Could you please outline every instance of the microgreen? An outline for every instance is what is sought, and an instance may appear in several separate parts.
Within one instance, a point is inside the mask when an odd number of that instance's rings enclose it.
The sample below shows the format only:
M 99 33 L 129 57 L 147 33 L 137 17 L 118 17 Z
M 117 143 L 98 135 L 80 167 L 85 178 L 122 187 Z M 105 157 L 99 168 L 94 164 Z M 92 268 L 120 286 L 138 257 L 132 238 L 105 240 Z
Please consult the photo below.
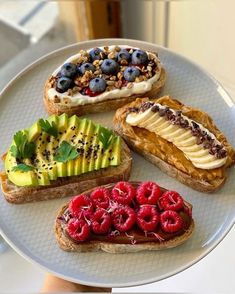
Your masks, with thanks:
M 62 141 L 62 142 L 57 150 L 55 155 L 54 156 L 54 160 L 60 162 L 64 162 L 64 163 L 70 160 L 72 160 L 78 157 L 79 153 L 74 147 L 67 142 L 66 141 Z
M 41 126 L 42 131 L 43 131 L 52 136 L 56 138 L 58 137 L 58 129 L 55 123 L 56 122 L 51 122 L 51 123 L 47 120 L 39 119 L 39 121 L 38 121 L 40 126 Z

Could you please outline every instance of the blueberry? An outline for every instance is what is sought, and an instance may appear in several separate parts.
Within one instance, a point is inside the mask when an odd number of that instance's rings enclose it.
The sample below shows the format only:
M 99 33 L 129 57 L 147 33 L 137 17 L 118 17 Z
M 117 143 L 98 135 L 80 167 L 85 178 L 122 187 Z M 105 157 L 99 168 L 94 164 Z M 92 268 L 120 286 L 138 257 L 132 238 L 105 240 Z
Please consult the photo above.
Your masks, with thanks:
M 93 62 L 95 60 L 100 60 L 101 58 L 101 54 L 99 53 L 104 52 L 99 48 L 93 48 L 89 53 L 90 56 Z
M 112 59 L 105 59 L 101 65 L 101 68 L 102 72 L 108 75 L 110 74 L 115 75 L 119 70 L 119 66 L 117 62 Z
M 127 67 L 124 71 L 124 76 L 125 80 L 129 81 L 130 82 L 134 82 L 136 77 L 137 77 L 141 74 L 140 73 L 139 69 L 138 69 L 134 67 Z
M 105 91 L 106 85 L 106 81 L 104 79 L 100 78 L 95 78 L 91 80 L 89 84 L 89 87 L 92 92 L 101 92 Z
M 77 66 L 75 64 L 71 63 L 65 63 L 61 68 L 61 76 L 68 77 L 68 78 L 72 78 L 76 75 L 77 71 Z
M 85 63 L 80 66 L 80 70 L 81 74 L 83 74 L 87 71 L 91 71 L 94 72 L 96 68 L 95 67 L 93 64 L 89 63 Z
M 72 84 L 72 80 L 69 78 L 65 77 L 61 77 L 57 80 L 56 89 L 57 91 L 61 93 L 62 93 L 68 90 Z
M 131 56 L 129 52 L 125 49 L 122 49 L 118 54 L 117 59 L 118 57 L 118 62 L 119 62 L 124 59 L 125 60 L 129 61 Z
M 148 61 L 148 57 L 147 53 L 141 50 L 135 50 L 132 55 L 132 64 L 144 64 Z

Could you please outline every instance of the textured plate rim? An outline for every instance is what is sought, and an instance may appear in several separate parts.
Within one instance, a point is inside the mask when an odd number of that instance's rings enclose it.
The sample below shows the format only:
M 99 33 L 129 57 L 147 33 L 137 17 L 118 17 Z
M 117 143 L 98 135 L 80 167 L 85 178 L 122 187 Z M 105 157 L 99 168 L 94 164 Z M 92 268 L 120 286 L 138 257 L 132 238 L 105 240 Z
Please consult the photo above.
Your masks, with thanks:
M 227 227 L 223 230 L 223 234 L 219 237 L 221 238 L 216 239 L 212 245 L 195 259 L 187 263 L 176 270 L 169 272 L 166 274 L 162 275 L 157 278 L 145 279 L 138 282 L 128 282 L 120 284 L 108 283 L 92 283 L 82 280 L 74 279 L 70 277 L 50 269 L 38 261 L 34 259 L 28 255 L 18 246 L 14 244 L 8 236 L 7 236 L 0 227 L 0 233 L 3 237 L 10 245 L 14 250 L 27 260 L 32 263 L 37 265 L 44 270 L 64 279 L 77 283 L 80 283 L 84 285 L 99 287 L 108 287 L 117 288 L 138 286 L 142 285 L 156 282 L 173 276 L 187 269 L 201 260 L 206 256 L 214 249 L 215 249 L 226 236 L 232 228 L 235 223 L 235 214 L 234 217 L 224 223 Z M 54 57 L 64 51 L 75 48 L 79 45 L 79 46 L 93 44 L 94 42 L 103 43 L 109 43 L 111 44 L 115 42 L 132 43 L 131 45 L 135 46 L 134 43 L 142 44 L 145 46 L 153 46 L 169 53 L 192 65 L 205 75 L 218 87 L 222 89 L 223 93 L 226 97 L 225 101 L 228 106 L 228 102 L 234 108 L 235 104 L 228 93 L 220 83 L 208 72 L 203 68 L 194 62 L 187 58 L 167 48 L 152 43 L 139 40 L 129 39 L 115 38 L 110 39 L 95 39 L 87 41 L 80 42 L 68 45 L 48 53 L 42 56 L 24 68 L 14 77 L 7 83 L 0 93 L 0 99 L 14 84 L 23 75 L 29 71 L 34 68 L 42 62 L 47 60 L 52 56 Z M 223 95 L 220 93 L 221 99 Z

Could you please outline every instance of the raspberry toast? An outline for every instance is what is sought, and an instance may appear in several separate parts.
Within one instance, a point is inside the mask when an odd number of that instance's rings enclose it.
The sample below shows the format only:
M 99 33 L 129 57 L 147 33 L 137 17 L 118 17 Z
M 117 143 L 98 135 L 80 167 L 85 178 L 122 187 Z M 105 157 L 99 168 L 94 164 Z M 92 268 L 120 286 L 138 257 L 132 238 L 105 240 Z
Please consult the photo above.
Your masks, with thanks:
M 193 232 L 194 228 L 194 221 L 192 217 L 192 205 L 187 202 L 175 191 L 170 191 L 163 188 L 153 182 L 121 182 L 110 184 L 92 189 L 72 198 L 69 203 L 63 206 L 58 213 L 55 224 L 55 235 L 60 248 L 66 251 L 85 252 L 96 251 L 101 250 L 110 253 L 119 253 L 136 252 L 144 250 L 158 250 L 176 247 L 189 239 Z

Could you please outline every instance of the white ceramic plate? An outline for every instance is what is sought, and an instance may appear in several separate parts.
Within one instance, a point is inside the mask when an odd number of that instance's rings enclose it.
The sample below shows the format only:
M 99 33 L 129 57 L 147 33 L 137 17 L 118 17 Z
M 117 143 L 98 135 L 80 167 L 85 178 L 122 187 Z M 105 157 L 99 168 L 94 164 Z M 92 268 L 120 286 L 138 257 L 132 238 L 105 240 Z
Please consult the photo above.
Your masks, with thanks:
M 196 224 L 195 232 L 191 239 L 183 245 L 173 249 L 155 252 L 145 252 L 129 254 L 85 253 L 68 253 L 60 250 L 56 243 L 53 231 L 53 225 L 56 214 L 61 205 L 68 201 L 68 198 L 24 205 L 12 205 L 7 203 L 2 195 L 0 199 L 0 232 L 15 250 L 27 259 L 41 266 L 46 270 L 66 279 L 88 285 L 112 287 L 122 287 L 139 285 L 156 281 L 166 278 L 183 270 L 194 264 L 210 252 L 225 236 L 231 228 L 235 219 L 235 183 L 234 179 L 235 173 L 234 168 L 230 170 L 228 179 L 224 187 L 218 192 L 210 195 L 197 192 L 169 177 L 138 155 L 133 154 L 134 161 L 131 179 L 138 180 L 153 180 L 165 187 L 178 190 L 186 199 L 193 204 L 193 214 Z M 81 49 L 86 49 L 96 46 L 116 44 L 126 44 L 159 52 L 160 58 L 167 72 L 168 77 L 164 92 L 180 99 L 186 104 L 198 107 L 210 113 L 217 125 L 235 147 L 235 107 L 227 93 L 213 78 L 200 68 L 188 60 L 168 50 L 149 43 L 131 40 L 106 39 L 80 43 L 56 51 L 40 59 L 28 67 L 9 83 L 2 93 L 0 103 L 0 154 L 4 153 L 9 145 L 13 134 L 20 129 L 28 127 L 38 118 L 47 116 L 42 104 L 43 86 L 45 81 L 49 74 L 68 57 Z M 89 117 L 108 126 L 112 126 L 112 120 L 113 112 L 89 115 Z

